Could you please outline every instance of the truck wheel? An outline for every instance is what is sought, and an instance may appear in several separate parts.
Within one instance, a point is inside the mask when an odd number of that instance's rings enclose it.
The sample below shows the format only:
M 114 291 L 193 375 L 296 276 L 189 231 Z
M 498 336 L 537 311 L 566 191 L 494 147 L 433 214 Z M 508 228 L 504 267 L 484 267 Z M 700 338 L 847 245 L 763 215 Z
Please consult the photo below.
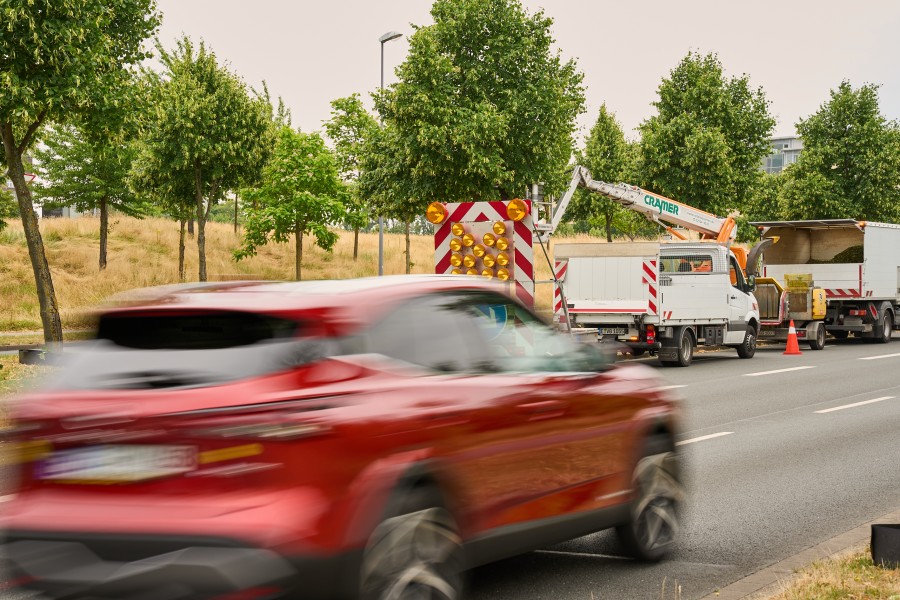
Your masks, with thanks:
M 677 358 L 674 364 L 680 367 L 686 367 L 690 365 L 692 361 L 694 345 L 693 333 L 691 329 L 687 327 L 680 328 L 679 342 Z
M 360 598 L 364 600 L 382 600 L 390 598 L 428 598 L 436 600 L 456 600 L 462 596 L 461 543 L 453 518 L 443 507 L 438 495 L 428 488 L 411 490 L 393 515 L 383 520 L 371 535 L 364 551 L 360 576 Z
M 825 329 L 823 324 L 819 323 L 816 328 L 815 332 L 815 336 L 809 340 L 808 345 L 811 350 L 822 350 L 825 345 Z
M 683 490 L 679 475 L 677 455 L 670 441 L 664 438 L 652 438 L 648 443 L 643 457 L 635 467 L 632 480 L 637 496 L 632 504 L 630 521 L 615 528 L 616 532 L 627 554 L 639 560 L 658 561 L 671 551 L 679 531 L 679 510 L 683 497 Z
M 874 340 L 878 343 L 890 343 L 893 329 L 893 320 L 890 312 L 885 311 L 882 320 L 878 337 Z
M 738 355 L 741 359 L 748 359 L 753 357 L 755 353 L 757 344 L 756 329 L 748 325 L 743 342 L 738 346 L 736 348 Z

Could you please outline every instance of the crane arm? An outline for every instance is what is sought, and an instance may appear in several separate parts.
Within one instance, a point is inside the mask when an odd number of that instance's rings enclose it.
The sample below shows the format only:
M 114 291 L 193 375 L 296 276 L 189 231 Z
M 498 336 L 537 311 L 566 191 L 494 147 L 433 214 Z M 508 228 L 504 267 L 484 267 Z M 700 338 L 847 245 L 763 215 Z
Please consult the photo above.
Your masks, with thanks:
M 679 226 L 700 233 L 703 238 L 731 244 L 736 234 L 735 221 L 730 217 L 724 219 L 685 204 L 628 184 L 613 184 L 601 181 L 593 180 L 589 170 L 582 166 L 576 166 L 568 190 L 557 204 L 552 216 L 551 223 L 542 227 L 543 231 L 551 233 L 556 230 L 577 187 L 583 187 L 615 201 L 625 207 L 643 214 L 649 219 L 662 225 L 677 235 L 666 223 Z

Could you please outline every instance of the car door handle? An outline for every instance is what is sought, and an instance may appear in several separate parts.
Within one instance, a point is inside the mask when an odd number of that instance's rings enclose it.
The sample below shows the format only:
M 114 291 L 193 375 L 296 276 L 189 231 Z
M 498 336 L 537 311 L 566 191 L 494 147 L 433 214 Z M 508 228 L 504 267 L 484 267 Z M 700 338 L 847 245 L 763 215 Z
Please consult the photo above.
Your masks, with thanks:
M 736 300 L 736 296 L 735 295 L 731 295 L 730 298 L 732 300 Z
M 536 419 L 553 418 L 563 415 L 567 406 L 567 402 L 560 400 L 546 400 L 521 404 L 517 406 L 521 411 L 530 414 L 532 420 Z

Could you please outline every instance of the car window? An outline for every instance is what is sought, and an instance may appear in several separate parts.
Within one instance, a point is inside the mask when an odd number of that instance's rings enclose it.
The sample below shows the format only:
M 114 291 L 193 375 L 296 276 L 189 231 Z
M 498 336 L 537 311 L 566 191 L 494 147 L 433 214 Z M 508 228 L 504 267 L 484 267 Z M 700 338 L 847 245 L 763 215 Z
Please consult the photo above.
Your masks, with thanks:
M 363 335 L 361 339 L 350 343 L 356 350 L 362 352 L 378 353 L 435 371 L 444 372 L 481 372 L 492 369 L 489 352 L 478 340 L 473 324 L 474 316 L 466 302 L 455 294 L 434 294 L 407 303 L 387 315 Z
M 529 311 L 512 300 L 499 295 L 485 294 L 473 297 L 470 301 L 484 345 L 489 349 L 497 370 L 505 372 L 553 372 L 594 370 L 597 366 L 589 351 L 569 336 L 560 334 L 549 327 Z
M 104 315 L 99 322 L 96 340 L 73 346 L 66 354 L 67 359 L 47 385 L 52 389 L 107 390 L 120 389 L 165 389 L 211 386 L 276 372 L 311 363 L 336 353 L 337 349 L 333 340 L 304 335 L 304 326 L 302 322 L 251 313 L 231 312 L 204 312 L 173 314 L 159 312 L 136 314 L 129 313 Z

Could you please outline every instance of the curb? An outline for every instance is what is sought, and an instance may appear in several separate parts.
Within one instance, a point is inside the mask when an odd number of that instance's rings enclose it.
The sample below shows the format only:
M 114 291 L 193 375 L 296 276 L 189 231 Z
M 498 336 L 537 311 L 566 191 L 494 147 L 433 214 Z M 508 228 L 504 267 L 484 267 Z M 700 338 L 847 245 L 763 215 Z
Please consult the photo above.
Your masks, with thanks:
M 781 591 L 794 577 L 797 571 L 819 560 L 838 557 L 844 554 L 864 548 L 871 538 L 871 524 L 900 523 L 900 509 L 831 538 L 815 546 L 811 547 L 705 596 L 700 600 L 763 600 Z

